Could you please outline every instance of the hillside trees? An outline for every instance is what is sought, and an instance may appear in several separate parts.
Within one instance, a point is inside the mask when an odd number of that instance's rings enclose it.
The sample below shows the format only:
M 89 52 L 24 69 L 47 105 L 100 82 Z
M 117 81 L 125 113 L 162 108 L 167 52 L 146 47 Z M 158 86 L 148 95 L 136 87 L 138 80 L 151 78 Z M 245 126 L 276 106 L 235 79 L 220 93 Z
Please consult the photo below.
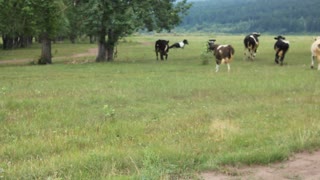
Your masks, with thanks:
M 300 1 L 302 0 L 240 0 L 224 0 L 222 4 L 220 0 L 207 0 L 205 1 L 198 1 L 194 2 L 192 8 L 179 27 L 180 29 L 184 29 L 190 31 L 199 31 L 233 33 L 246 33 L 254 31 L 273 33 L 311 33 L 320 32 L 320 17 L 319 13 L 320 3 L 316 0 Z
M 115 46 L 119 39 L 136 31 L 144 28 L 150 31 L 154 30 L 158 31 L 165 30 L 169 31 L 181 22 L 181 15 L 185 14 L 190 7 L 186 0 L 175 3 L 175 0 L 143 0 L 145 1 L 137 0 L 120 0 L 116 1 L 112 0 L 87 0 L 82 6 L 83 10 L 83 14 L 85 21 L 85 25 L 88 33 L 95 35 L 98 39 L 98 53 L 96 58 L 96 62 L 113 61 L 113 55 Z

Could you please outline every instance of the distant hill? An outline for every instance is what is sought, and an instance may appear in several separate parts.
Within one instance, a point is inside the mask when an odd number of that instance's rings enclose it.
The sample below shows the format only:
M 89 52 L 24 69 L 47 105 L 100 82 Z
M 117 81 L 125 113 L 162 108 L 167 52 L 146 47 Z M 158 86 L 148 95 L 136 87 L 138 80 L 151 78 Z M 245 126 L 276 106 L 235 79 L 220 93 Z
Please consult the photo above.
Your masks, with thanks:
M 197 31 L 208 32 L 243 33 L 256 31 L 259 32 L 266 32 L 283 34 L 288 33 L 313 33 L 320 32 L 320 5 L 319 0 L 207 0 L 205 1 L 190 1 L 193 5 L 189 11 L 189 14 L 183 19 L 183 23 L 176 30 L 193 32 Z

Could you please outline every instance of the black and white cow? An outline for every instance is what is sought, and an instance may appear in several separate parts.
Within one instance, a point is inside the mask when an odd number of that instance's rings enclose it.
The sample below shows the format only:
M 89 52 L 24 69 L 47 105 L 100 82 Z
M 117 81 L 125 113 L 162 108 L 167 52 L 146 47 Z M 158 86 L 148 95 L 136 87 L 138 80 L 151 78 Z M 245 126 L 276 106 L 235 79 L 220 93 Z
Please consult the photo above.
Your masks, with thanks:
M 317 37 L 311 46 L 311 68 L 315 67 L 314 66 L 314 62 L 315 58 L 317 59 L 318 63 L 318 69 L 320 72 L 320 37 Z
M 273 39 L 277 40 L 274 46 L 275 51 L 276 51 L 275 57 L 275 61 L 278 65 L 279 63 L 280 60 L 280 65 L 283 65 L 283 63 L 287 50 L 288 52 L 289 46 L 289 41 L 287 41 L 286 42 L 285 37 L 284 37 L 280 35 L 276 37 Z
M 213 44 L 212 47 L 213 55 L 215 56 L 216 60 L 216 72 L 220 71 L 219 70 L 220 64 L 227 64 L 228 68 L 228 73 L 230 70 L 230 64 L 233 59 L 234 54 L 235 52 L 234 48 L 230 45 L 225 45 Z
M 165 40 L 162 40 L 160 39 L 156 41 L 155 44 L 155 50 L 157 59 L 158 61 L 158 53 L 160 53 L 160 56 L 161 60 L 164 60 L 164 55 L 165 57 L 166 61 L 168 57 L 169 47 L 169 41 Z
M 168 48 L 184 48 L 184 46 L 188 44 L 188 42 L 185 38 L 183 41 L 176 43 L 175 43 Z
M 254 60 L 255 56 L 256 56 L 257 50 L 259 46 L 259 41 L 258 37 L 260 36 L 260 33 L 252 33 L 248 35 L 247 35 L 244 40 L 245 51 L 244 54 L 245 55 L 247 59 Z

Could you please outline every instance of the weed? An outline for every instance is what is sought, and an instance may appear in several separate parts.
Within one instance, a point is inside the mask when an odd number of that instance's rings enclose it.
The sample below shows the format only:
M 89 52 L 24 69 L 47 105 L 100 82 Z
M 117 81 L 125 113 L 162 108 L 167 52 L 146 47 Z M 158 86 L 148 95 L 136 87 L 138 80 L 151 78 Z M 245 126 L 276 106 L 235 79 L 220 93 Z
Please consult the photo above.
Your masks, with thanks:
M 108 105 L 104 105 L 103 107 L 104 115 L 105 119 L 112 118 L 110 119 L 114 119 L 115 115 L 115 109 L 111 107 Z

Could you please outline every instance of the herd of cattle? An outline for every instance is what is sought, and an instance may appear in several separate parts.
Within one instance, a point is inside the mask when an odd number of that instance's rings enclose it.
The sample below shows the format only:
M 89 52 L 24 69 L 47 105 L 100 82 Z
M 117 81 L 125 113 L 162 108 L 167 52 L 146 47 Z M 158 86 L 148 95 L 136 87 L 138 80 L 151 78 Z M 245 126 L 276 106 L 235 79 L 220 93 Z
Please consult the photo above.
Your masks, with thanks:
M 233 58 L 235 51 L 232 45 L 225 45 L 215 44 L 216 39 L 209 39 L 207 46 L 207 52 L 212 52 L 216 59 L 216 72 L 218 72 L 220 64 L 226 64 L 228 68 L 228 71 L 230 71 L 230 64 Z M 260 33 L 251 33 L 244 38 L 244 44 L 245 50 L 244 54 L 246 58 L 250 60 L 254 60 L 257 50 L 259 46 L 259 39 Z M 188 42 L 186 39 L 182 41 L 169 46 L 169 41 L 158 39 L 155 44 L 155 50 L 157 59 L 158 61 L 158 54 L 160 54 L 161 60 L 167 59 L 168 55 L 169 49 L 174 48 L 183 48 Z M 275 63 L 283 65 L 284 59 L 289 47 L 290 42 L 284 39 L 286 38 L 280 35 L 274 38 L 276 41 L 274 45 L 275 55 Z M 320 70 L 320 37 L 317 37 L 311 46 L 311 68 L 313 68 L 315 59 L 317 59 L 318 63 L 318 70 Z

